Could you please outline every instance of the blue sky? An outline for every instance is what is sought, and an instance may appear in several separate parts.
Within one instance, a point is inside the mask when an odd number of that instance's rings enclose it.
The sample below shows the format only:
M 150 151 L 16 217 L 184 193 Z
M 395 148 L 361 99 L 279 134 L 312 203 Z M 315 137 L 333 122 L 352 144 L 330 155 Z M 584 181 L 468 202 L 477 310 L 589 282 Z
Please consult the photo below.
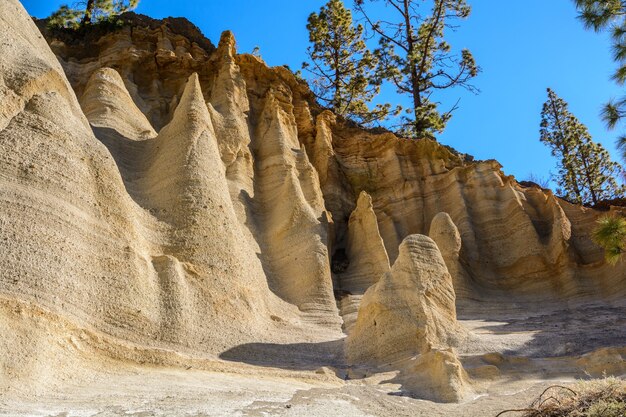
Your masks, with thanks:
M 550 171 L 556 172 L 555 162 L 546 147 L 539 142 L 538 136 L 541 107 L 546 98 L 546 88 L 551 87 L 570 104 L 570 110 L 589 127 L 594 139 L 607 147 L 615 160 L 619 160 L 614 143 L 619 131 L 608 132 L 599 118 L 600 108 L 609 98 L 620 95 L 621 89 L 609 79 L 615 67 L 610 55 L 610 43 L 607 35 L 585 30 L 577 19 L 572 0 L 467 0 L 472 7 L 472 15 L 448 38 L 454 48 L 470 48 L 483 71 L 474 83 L 482 92 L 477 96 L 460 89 L 446 92 L 439 100 L 449 105 L 461 98 L 460 106 L 439 141 L 481 159 L 497 159 L 503 166 L 505 172 L 523 180 L 531 173 L 545 178 Z M 171 16 L 186 17 L 199 27 L 205 35 L 215 43 L 223 30 L 230 29 L 235 33 L 240 52 L 250 52 L 258 45 L 262 56 L 269 65 L 287 65 L 296 70 L 305 58 L 308 37 L 306 27 L 307 16 L 324 4 L 326 0 L 241 0 L 237 1 L 207 0 L 141 0 L 137 12 L 156 18 Z M 32 16 L 45 17 L 64 2 L 56 0 L 21 0 Z M 385 90 L 382 100 L 394 103 L 407 102 L 390 88 Z M 346 5 L 351 6 L 352 0 L 346 0 Z

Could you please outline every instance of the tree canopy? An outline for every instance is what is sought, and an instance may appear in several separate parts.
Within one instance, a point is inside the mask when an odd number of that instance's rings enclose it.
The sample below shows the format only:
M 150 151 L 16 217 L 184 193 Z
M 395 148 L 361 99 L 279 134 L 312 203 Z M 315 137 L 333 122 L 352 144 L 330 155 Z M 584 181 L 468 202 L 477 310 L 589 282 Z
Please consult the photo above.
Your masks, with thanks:
M 597 31 L 610 30 L 613 44 L 613 58 L 619 64 L 612 78 L 621 86 L 626 82 L 626 3 L 622 0 L 575 0 L 579 13 L 579 17 L 587 27 Z M 612 99 L 603 107 L 602 115 L 609 128 L 614 128 L 626 118 L 626 95 Z M 626 161 L 626 136 L 622 136 L 618 138 L 617 146 L 621 149 L 624 161 Z
M 469 50 L 463 49 L 458 55 L 453 53 L 451 46 L 445 39 L 445 31 L 456 29 L 455 21 L 469 17 L 471 9 L 465 0 L 433 0 L 429 10 L 422 10 L 428 4 L 420 0 L 355 0 L 356 8 L 361 13 L 371 30 L 379 39 L 379 48 L 381 76 L 391 82 L 400 94 L 405 94 L 411 97 L 412 105 L 406 109 L 402 124 L 399 129 L 401 134 L 411 137 L 433 137 L 435 133 L 443 131 L 457 105 L 441 112 L 435 96 L 438 91 L 455 87 L 463 87 L 473 91 L 477 91 L 470 83 L 471 79 L 477 76 L 480 70 Z M 394 14 L 395 18 L 390 20 L 376 20 L 366 8 L 366 3 L 383 1 Z
M 605 249 L 605 256 L 608 262 L 615 265 L 621 258 L 626 251 L 626 219 L 622 217 L 610 216 L 605 216 L 598 220 L 598 225 L 593 235 L 594 241 Z
M 624 186 L 618 184 L 616 179 L 622 175 L 622 170 L 619 164 L 612 162 L 608 153 L 601 144 L 593 142 L 587 128 L 569 111 L 567 103 L 552 90 L 548 89 L 548 98 L 543 106 L 540 130 L 540 141 L 550 147 L 553 156 L 557 158 L 559 162 L 558 180 L 559 188 L 556 192 L 571 201 L 583 204 L 596 204 L 600 201 L 621 197 L 624 193 Z
M 380 90 L 380 81 L 376 76 L 375 71 L 379 62 L 379 57 L 368 49 L 363 38 L 363 25 L 354 25 L 351 11 L 345 8 L 342 0 L 330 0 L 316 13 L 309 15 L 307 27 L 311 45 L 306 49 L 310 62 L 303 63 L 303 68 L 313 75 L 312 84 L 316 96 L 337 114 L 357 121 L 366 125 L 385 118 L 389 112 L 390 104 L 378 105 L 371 111 L 368 105 Z
M 53 27 L 78 28 L 82 26 L 107 20 L 124 12 L 132 10 L 137 7 L 139 0 L 86 0 L 77 2 L 73 7 L 67 5 L 63 5 L 50 16 L 48 24 Z

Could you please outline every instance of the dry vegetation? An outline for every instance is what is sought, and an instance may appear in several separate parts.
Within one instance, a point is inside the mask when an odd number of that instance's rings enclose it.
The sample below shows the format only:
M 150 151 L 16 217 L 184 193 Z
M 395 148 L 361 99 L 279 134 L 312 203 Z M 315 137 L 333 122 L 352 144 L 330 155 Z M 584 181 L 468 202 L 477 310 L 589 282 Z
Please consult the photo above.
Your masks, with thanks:
M 516 414 L 527 417 L 626 417 L 626 381 L 615 378 L 605 378 L 600 380 L 582 381 L 571 387 L 555 385 L 548 387 L 527 409 L 513 409 L 500 412 L 496 417 Z

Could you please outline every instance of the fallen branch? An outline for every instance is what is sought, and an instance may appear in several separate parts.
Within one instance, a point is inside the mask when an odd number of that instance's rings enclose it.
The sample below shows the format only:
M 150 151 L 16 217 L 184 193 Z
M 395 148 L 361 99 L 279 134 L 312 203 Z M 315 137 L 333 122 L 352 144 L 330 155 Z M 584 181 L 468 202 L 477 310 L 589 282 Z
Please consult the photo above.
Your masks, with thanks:
M 626 383 L 616 378 L 608 378 L 600 381 L 590 381 L 579 384 L 580 392 L 561 385 L 553 385 L 545 389 L 531 404 L 529 408 L 509 409 L 499 413 L 494 417 L 499 417 L 509 413 L 524 413 L 521 417 L 570 417 L 587 415 L 587 411 L 604 403 L 609 403 L 623 406 L 626 411 Z M 610 408 L 607 404 L 598 415 L 596 410 L 593 414 L 602 416 Z M 549 392 L 556 389 L 558 391 Z
M 495 417 L 499 417 L 507 413 L 516 412 L 533 412 L 538 410 L 534 409 L 526 408 L 528 409 L 513 409 L 505 410 L 497 414 Z

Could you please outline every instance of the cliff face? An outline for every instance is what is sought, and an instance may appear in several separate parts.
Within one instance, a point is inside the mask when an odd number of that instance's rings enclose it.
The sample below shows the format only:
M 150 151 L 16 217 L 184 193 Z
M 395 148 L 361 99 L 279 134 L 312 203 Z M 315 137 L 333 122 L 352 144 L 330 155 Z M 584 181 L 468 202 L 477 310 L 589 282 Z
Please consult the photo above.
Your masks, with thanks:
M 440 212 L 448 213 L 462 237 L 461 260 L 475 285 L 489 289 L 557 296 L 609 295 L 612 291 L 601 293 L 624 279 L 618 268 L 609 268 L 603 263 L 601 250 L 589 240 L 590 228 L 601 213 L 562 201 L 546 190 L 522 187 L 511 177 L 504 175 L 496 161 L 468 162 L 433 141 L 407 141 L 386 133 L 372 133 L 337 121 L 332 114 L 323 111 L 314 102 L 308 88 L 283 67 L 269 68 L 259 59 L 250 55 L 237 55 L 233 35 L 225 32 L 216 50 L 207 41 L 202 46 L 190 40 L 193 25 L 184 29 L 167 21 L 158 23 L 130 15 L 124 28 L 110 33 L 89 35 L 99 37 L 89 45 L 76 39 L 67 43 L 62 41 L 63 36 L 48 34 L 51 47 L 58 57 L 78 97 L 83 97 L 91 76 L 98 68 L 109 67 L 119 73 L 132 99 L 156 130 L 169 122 L 182 94 L 187 78 L 195 72 L 218 131 L 217 140 L 230 184 L 237 181 L 251 198 L 255 190 L 266 188 L 266 160 L 286 151 L 272 148 L 290 147 L 292 151 L 283 162 L 295 169 L 304 196 L 318 217 L 326 210 L 332 215 L 332 240 L 324 244 L 337 267 L 336 280 L 341 285 L 342 264 L 359 263 L 358 259 L 348 259 L 348 221 L 362 190 L 370 195 L 386 251 L 391 262 L 397 257 L 400 242 L 411 233 L 427 234 L 432 220 Z M 269 145 L 279 132 L 285 136 L 284 144 Z M 90 105 L 88 96 L 81 100 L 83 107 Z
M 407 242 L 428 241 L 440 267 L 429 281 L 445 280 L 442 313 L 429 310 L 430 290 L 407 298 L 406 325 L 435 330 L 436 340 L 445 340 L 444 333 L 456 334 L 455 291 L 457 307 L 485 301 L 536 301 L 563 302 L 619 299 L 626 294 L 626 267 L 609 267 L 589 235 L 600 212 L 564 202 L 545 189 L 523 187 L 502 172 L 496 161 L 470 162 L 431 140 L 411 141 L 354 127 L 316 106 L 306 85 L 285 68 L 269 68 L 257 57 L 237 54 L 233 35 L 226 31 L 215 49 L 194 27 L 180 20 L 157 21 L 129 15 L 124 26 L 111 31 L 96 29 L 79 37 L 46 31 L 48 45 L 16 0 L 0 5 L 2 48 L 0 52 L 0 250 L 1 331 L 10 336 L 0 347 L 7 387 L 20 378 L 31 382 L 77 351 L 94 349 L 106 356 L 142 362 L 181 364 L 181 357 L 214 359 L 230 349 L 249 344 L 319 343 L 329 364 L 344 364 L 342 347 L 332 344 L 357 324 L 359 343 L 366 346 L 372 311 L 394 310 L 393 296 L 377 294 L 393 285 L 405 260 L 399 249 L 407 236 L 430 234 L 432 239 L 412 236 Z M 409 355 L 428 353 L 422 339 L 397 347 Z M 466 383 L 453 353 L 444 353 L 449 363 L 457 385 Z M 429 259 L 414 259 L 401 279 L 412 283 L 411 268 L 428 268 Z M 366 364 L 369 350 L 356 348 L 349 355 Z M 384 333 L 376 333 L 378 353 L 385 347 Z M 441 375 L 448 373 L 423 369 L 419 372 Z M 357 314 L 363 297 L 368 305 Z M 9 346 L 29 346 L 17 351 Z

